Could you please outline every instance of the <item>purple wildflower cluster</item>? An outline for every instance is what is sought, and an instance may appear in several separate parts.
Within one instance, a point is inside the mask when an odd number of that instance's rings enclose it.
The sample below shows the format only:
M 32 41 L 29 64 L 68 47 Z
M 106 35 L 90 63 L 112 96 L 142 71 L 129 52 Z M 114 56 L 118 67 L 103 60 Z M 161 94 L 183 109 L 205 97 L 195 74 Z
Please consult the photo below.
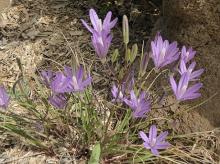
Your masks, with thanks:
M 184 45 L 180 52 L 176 42 L 169 43 L 169 41 L 164 39 L 158 34 L 155 38 L 155 40 L 151 42 L 151 52 L 149 53 L 154 63 L 156 70 L 160 70 L 173 63 L 177 66 L 178 64 L 178 69 L 174 79 L 174 75 L 170 76 L 170 84 L 177 100 L 182 101 L 193 99 L 200 97 L 199 89 L 202 87 L 202 83 L 198 82 L 199 78 L 204 71 L 204 69 L 194 70 L 196 66 L 196 62 L 192 61 L 196 53 L 192 48 L 187 49 Z M 91 75 L 85 75 L 83 67 L 81 65 L 77 70 L 73 70 L 71 67 L 65 66 L 63 71 L 53 72 L 49 70 L 41 72 L 42 83 L 51 90 L 51 95 L 48 99 L 49 103 L 56 108 L 63 109 L 67 105 L 68 99 L 68 94 L 78 92 L 82 92 L 91 84 L 92 80 Z M 131 108 L 133 118 L 146 118 L 146 114 L 151 111 L 151 103 L 150 94 L 145 91 L 135 92 L 134 81 L 133 73 L 129 81 L 129 87 L 126 87 L 125 82 L 121 85 L 113 85 L 111 91 L 113 98 L 113 102 L 123 103 Z M 96 53 L 101 59 L 106 58 L 112 39 L 111 29 L 117 24 L 117 18 L 111 21 L 112 12 L 108 12 L 103 22 L 98 16 L 94 9 L 90 9 L 89 14 L 92 27 L 87 24 L 84 20 L 81 20 L 83 24 L 92 34 L 92 43 Z M 143 144 L 146 149 L 150 149 L 154 155 L 159 155 L 159 150 L 166 149 L 171 145 L 165 141 L 168 134 L 167 131 L 160 133 L 157 137 L 157 130 L 156 125 L 152 125 L 150 128 L 148 137 L 143 131 L 138 132 L 144 142 Z M 9 97 L 4 87 L 0 85 L 0 107 L 7 109 L 9 102 Z M 146 54 L 140 64 L 142 71 L 146 69 L 146 64 L 149 62 Z
M 151 102 L 149 96 L 146 92 L 142 91 L 139 96 L 139 97 L 136 96 L 134 90 L 131 90 L 130 93 L 130 99 L 127 98 L 125 94 L 125 87 L 123 84 L 120 88 L 115 86 L 114 84 L 111 91 L 114 99 L 112 100 L 118 102 L 123 102 L 129 106 L 132 110 L 133 112 L 132 114 L 133 118 L 145 118 L 147 113 L 150 111 L 151 107 Z M 156 125 L 152 125 L 150 128 L 149 135 L 149 137 L 142 131 L 139 132 L 140 136 L 143 140 L 144 142 L 144 146 L 146 149 L 150 149 L 153 154 L 157 156 L 159 154 L 158 150 L 165 149 L 167 149 L 170 145 L 169 143 L 165 141 L 165 139 L 168 134 L 168 132 L 162 132 L 157 138 L 157 130 Z
M 189 61 L 191 61 L 195 55 L 196 52 L 191 49 L 193 48 L 189 48 L 186 52 L 186 49 L 184 45 L 181 52 L 181 54 L 179 68 L 178 73 L 179 71 L 180 77 L 178 85 L 173 76 L 170 76 L 170 83 L 173 91 L 178 101 L 182 101 L 186 100 L 195 99 L 201 96 L 202 95 L 198 92 L 201 87 L 202 87 L 202 83 L 198 82 L 197 82 L 200 76 L 204 71 L 204 69 L 201 69 L 194 71 L 196 64 L 194 61 L 189 64 Z M 189 86 L 191 83 L 195 83 L 194 84 L 189 87 Z M 186 66 L 189 65 L 188 67 Z
M 196 64 L 195 62 L 188 63 L 194 58 L 196 52 L 191 48 L 187 49 L 184 45 L 180 53 L 177 42 L 168 43 L 170 42 L 168 40 L 164 40 L 159 33 L 151 43 L 151 52 L 149 53 L 154 63 L 156 70 L 160 70 L 165 67 L 174 63 L 179 64 L 178 72 L 180 77 L 178 84 L 174 78 L 174 76 L 170 76 L 170 83 L 177 100 L 181 101 L 198 98 L 201 94 L 197 92 L 203 85 L 197 81 L 204 70 L 201 69 L 194 71 Z M 98 17 L 94 9 L 90 9 L 90 19 L 94 28 L 92 28 L 86 24 L 84 20 L 82 20 L 83 25 L 92 33 L 92 43 L 95 50 L 98 56 L 102 58 L 106 57 L 112 38 L 110 32 L 117 22 L 117 18 L 111 22 L 112 13 L 109 11 L 102 25 L 102 20 Z M 113 102 L 124 103 L 132 109 L 133 113 L 133 118 L 144 118 L 151 108 L 151 103 L 149 94 L 142 90 L 137 96 L 133 88 L 130 88 L 128 92 L 127 92 L 124 84 L 116 86 L 117 85 L 113 85 L 111 91 L 113 98 Z M 169 132 L 162 132 L 157 138 L 157 130 L 155 125 L 152 125 L 149 134 L 148 138 L 144 133 L 145 132 L 140 132 L 140 137 L 144 140 L 144 144 L 145 148 L 150 149 L 153 154 L 158 155 L 158 149 L 165 149 L 170 145 L 164 141 Z M 148 62 L 147 55 L 144 56 L 141 62 L 140 73 L 141 75 L 145 69 Z M 127 93 L 130 94 L 130 98 L 127 98 Z M 192 87 L 190 83 L 194 83 Z M 134 84 L 134 78 L 132 78 L 133 82 Z
M 51 105 L 52 105 L 57 108 L 62 109 L 66 106 L 67 102 L 67 98 L 66 94 L 68 93 L 75 92 L 82 92 L 87 86 L 91 84 L 92 79 L 90 75 L 89 75 L 84 79 L 83 80 L 84 70 L 82 66 L 78 67 L 80 68 L 74 72 L 72 68 L 67 66 L 64 67 L 64 72 L 53 72 L 49 70 L 50 71 L 42 71 L 41 74 L 42 80 L 45 85 L 52 90 L 52 94 L 48 99 Z
M 146 92 L 142 91 L 139 96 L 139 97 L 136 96 L 134 90 L 131 90 L 130 93 L 130 99 L 127 98 L 125 94 L 126 94 L 124 85 L 122 85 L 121 89 L 115 85 L 114 84 L 111 91 L 114 99 L 113 100 L 117 102 L 123 102 L 129 106 L 132 110 L 133 112 L 132 114 L 133 118 L 146 118 L 146 113 L 148 113 L 150 111 L 151 107 L 151 102 L 149 96 Z M 143 140 L 144 142 L 144 146 L 146 149 L 150 149 L 153 154 L 157 156 L 159 154 L 158 150 L 165 149 L 167 149 L 170 145 L 169 143 L 165 141 L 165 139 L 168 134 L 168 132 L 162 132 L 157 138 L 157 130 L 156 125 L 152 125 L 150 128 L 149 135 L 149 137 L 142 131 L 139 132 L 140 136 Z
M 119 102 L 123 102 L 129 106 L 132 109 L 133 113 L 133 118 L 143 118 L 147 116 L 145 114 L 150 111 L 150 100 L 148 95 L 146 92 L 142 91 L 139 97 L 136 96 L 134 90 L 131 90 L 130 93 L 130 99 L 128 99 L 125 95 L 125 89 L 123 85 L 120 90 L 118 86 L 117 88 L 114 84 L 111 91 L 113 96 L 113 101 Z
M 161 68 L 178 60 L 179 60 L 179 67 L 178 71 L 180 75 L 180 79 L 178 83 L 178 85 L 173 76 L 170 76 L 170 83 L 172 87 L 172 89 L 178 101 L 181 101 L 198 98 L 202 95 L 198 92 L 202 85 L 201 83 L 196 83 L 190 87 L 189 86 L 191 81 L 192 81 L 196 82 L 200 76 L 204 71 L 204 69 L 201 69 L 194 71 L 196 64 L 196 62 L 192 62 L 191 64 L 188 64 L 194 57 L 196 53 L 192 48 L 189 48 L 188 51 L 184 45 L 180 53 L 177 47 L 177 42 L 174 42 L 170 44 L 167 40 L 163 41 L 162 37 L 158 34 L 155 39 L 155 40 L 151 42 L 151 50 L 152 48 L 151 56 L 157 69 L 161 69 Z
M 133 111 L 133 117 L 136 118 L 142 118 L 147 116 L 145 114 L 150 111 L 150 105 L 151 105 L 149 97 L 146 92 L 143 91 L 141 92 L 139 97 L 136 96 L 133 89 L 132 91 L 131 89 L 130 95 L 130 99 L 125 98 L 124 101 Z

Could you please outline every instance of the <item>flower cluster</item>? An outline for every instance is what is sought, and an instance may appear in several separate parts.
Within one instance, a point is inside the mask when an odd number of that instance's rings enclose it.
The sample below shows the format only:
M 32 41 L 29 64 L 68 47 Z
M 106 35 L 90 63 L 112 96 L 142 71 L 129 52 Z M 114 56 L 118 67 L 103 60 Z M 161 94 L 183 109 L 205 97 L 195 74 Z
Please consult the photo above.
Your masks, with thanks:
M 196 64 L 197 63 L 193 61 L 190 65 L 189 63 L 188 69 L 187 66 L 188 62 L 194 58 L 196 52 L 191 49 L 193 48 L 190 48 L 187 52 L 185 46 L 183 46 L 181 53 L 180 63 L 179 68 L 180 79 L 178 83 L 175 81 L 173 76 L 170 76 L 170 83 L 173 91 L 178 101 L 182 101 L 186 100 L 195 99 L 201 96 L 202 95 L 198 92 L 201 87 L 202 87 L 202 83 L 198 82 L 199 83 L 196 82 L 200 76 L 204 71 L 204 69 L 201 69 L 194 71 Z M 193 85 L 189 87 L 189 86 L 191 82 L 195 82 L 194 83 Z
M 169 43 L 166 39 L 165 42 L 159 34 L 155 37 L 155 40 L 151 42 L 151 57 L 153 60 L 156 69 L 159 70 L 168 65 L 174 62 L 179 65 L 178 71 L 180 78 L 178 85 L 173 76 L 170 76 L 170 83 L 173 91 L 178 101 L 183 101 L 197 98 L 202 95 L 198 92 L 202 85 L 200 82 L 197 82 L 200 76 L 204 71 L 204 69 L 194 70 L 196 66 L 196 62 L 189 63 L 194 57 L 196 53 L 192 48 L 187 49 L 184 45 L 180 53 L 176 42 Z M 132 88 L 130 91 L 130 100 L 126 96 L 124 86 L 118 88 L 114 85 L 112 89 L 113 100 L 119 102 L 123 102 L 131 108 L 133 112 L 133 118 L 142 118 L 146 117 L 146 113 L 150 111 L 151 106 L 151 102 L 148 94 L 144 90 L 140 94 L 138 98 Z M 155 156 L 159 154 L 158 150 L 162 149 L 166 149 L 169 145 L 169 143 L 164 141 L 169 132 L 162 132 L 157 138 L 156 126 L 154 125 L 150 127 L 149 138 L 141 130 L 140 135 L 143 140 L 144 140 L 144 144 L 145 148 L 150 149 Z M 190 84 L 193 82 L 194 83 L 191 87 Z M 141 62 L 146 63 L 145 60 Z M 143 63 L 141 67 L 144 67 Z
M 42 71 L 41 74 L 42 80 L 45 85 L 52 90 L 52 94 L 48 99 L 51 104 L 52 105 L 57 108 L 63 109 L 66 105 L 67 104 L 67 100 L 66 93 L 76 92 L 80 92 L 84 90 L 87 86 L 91 84 L 92 79 L 90 75 L 88 75 L 84 80 L 83 78 L 84 70 L 82 66 L 78 67 L 80 68 L 74 72 L 72 68 L 67 66 L 64 67 L 64 72 L 53 72 L 49 70 L 50 71 Z
M 177 71 L 169 79 L 171 87 L 178 102 L 197 98 L 201 96 L 198 90 L 202 87 L 202 83 L 198 82 L 201 75 L 204 71 L 204 69 L 195 70 L 196 62 L 192 61 L 196 53 L 192 48 L 187 49 L 184 45 L 180 51 L 176 42 L 169 43 L 169 41 L 162 38 L 159 33 L 151 43 L 151 52 L 149 53 L 143 53 L 142 60 L 140 63 L 140 70 L 139 75 L 144 75 L 148 62 L 151 57 L 155 66 L 153 70 L 157 70 L 156 72 L 168 66 L 172 67 L 171 64 L 174 63 L 174 67 L 178 67 Z M 54 72 L 50 70 L 42 71 L 41 74 L 42 83 L 52 92 L 48 99 L 49 103 L 56 108 L 63 109 L 66 107 L 70 93 L 82 92 L 92 83 L 92 77 L 89 75 L 85 75 L 83 66 L 79 66 L 76 70 L 69 67 L 65 66 L 63 71 Z M 132 115 L 134 119 L 140 118 L 144 119 L 146 118 L 146 114 L 150 112 L 152 106 L 149 88 L 146 92 L 143 88 L 135 86 L 134 76 L 134 72 L 132 72 L 129 77 L 121 84 L 117 85 L 113 85 L 111 91 L 114 103 L 121 103 L 120 105 L 128 105 L 132 111 Z M 83 24 L 92 34 L 92 44 L 98 56 L 102 59 L 106 57 L 112 40 L 111 30 L 117 24 L 117 18 L 111 21 L 112 12 L 108 12 L 103 22 L 98 16 L 94 9 L 90 9 L 89 14 L 92 25 L 92 27 L 87 24 L 84 20 L 81 20 Z M 168 148 L 171 145 L 165 140 L 168 134 L 167 130 L 157 135 L 157 129 L 156 125 L 152 125 L 149 131 L 149 135 L 147 135 L 142 131 L 138 132 L 144 142 L 143 144 L 146 149 L 150 149 L 155 156 L 159 155 L 159 150 Z M 9 96 L 3 86 L 0 86 L 0 107 L 6 109 L 9 103 Z M 138 53 L 138 48 L 134 48 L 135 54 L 135 58 Z M 126 49 L 125 52 L 132 54 L 130 49 Z M 129 63 L 126 68 L 133 64 Z M 146 54 L 150 54 L 150 58 Z M 128 29 L 124 31 L 128 31 Z
M 126 98 L 125 97 L 124 101 L 133 111 L 133 117 L 136 118 L 142 118 L 147 116 L 145 114 L 150 111 L 150 104 L 151 106 L 150 100 L 146 92 L 143 91 L 141 92 L 139 97 L 137 98 L 133 90 L 131 90 L 130 95 L 130 100 Z
M 154 64 L 156 69 L 161 69 L 161 68 L 178 60 L 179 58 L 179 67 L 178 71 L 180 75 L 180 79 L 178 83 L 178 85 L 173 76 L 174 75 L 170 76 L 170 83 L 173 91 L 178 101 L 181 101 L 198 98 L 202 95 L 198 92 L 202 85 L 201 83 L 196 83 L 190 87 L 189 86 L 190 82 L 193 81 L 197 81 L 200 76 L 204 71 L 204 69 L 201 69 L 194 71 L 196 65 L 196 61 L 191 63 L 187 66 L 189 62 L 193 59 L 196 53 L 192 48 L 189 48 L 188 51 L 184 45 L 180 53 L 177 47 L 177 42 L 173 42 L 170 44 L 167 39 L 164 41 L 160 35 L 159 33 L 155 38 L 155 40 L 151 42 L 151 50 L 152 48 L 151 56 L 152 60 L 153 58 Z
M 174 93 L 177 99 L 177 100 L 182 101 L 186 100 L 193 99 L 200 97 L 201 95 L 198 91 L 202 86 L 202 84 L 201 83 L 197 83 L 192 86 L 188 88 L 189 84 L 190 78 L 189 74 L 187 72 L 183 74 L 182 74 L 178 84 L 176 82 L 173 77 L 172 75 L 170 78 L 170 82 Z
M 115 26 L 117 22 L 117 18 L 116 18 L 112 21 L 111 22 L 112 12 L 110 11 L 108 12 L 102 24 L 102 21 L 98 16 L 95 10 L 94 9 L 90 9 L 89 14 L 91 23 L 92 23 L 93 28 L 88 25 L 84 20 L 81 20 L 83 24 L 88 30 L 88 31 L 92 33 L 92 43 L 97 55 L 101 58 L 105 58 L 108 52 L 112 39 L 111 29 Z
M 142 118 L 146 117 L 146 112 L 147 114 L 150 110 L 151 102 L 148 94 L 144 91 L 142 91 L 139 95 L 139 97 L 137 97 L 133 89 L 134 82 L 134 78 L 132 77 L 130 81 L 128 86 L 126 87 L 125 83 L 121 84 L 123 85 L 118 85 L 118 87 L 115 85 L 113 85 L 111 91 L 113 98 L 113 102 L 123 103 L 124 102 L 126 104 L 132 109 L 133 113 L 133 118 Z M 126 95 L 126 91 L 127 89 L 130 95 L 130 100 Z

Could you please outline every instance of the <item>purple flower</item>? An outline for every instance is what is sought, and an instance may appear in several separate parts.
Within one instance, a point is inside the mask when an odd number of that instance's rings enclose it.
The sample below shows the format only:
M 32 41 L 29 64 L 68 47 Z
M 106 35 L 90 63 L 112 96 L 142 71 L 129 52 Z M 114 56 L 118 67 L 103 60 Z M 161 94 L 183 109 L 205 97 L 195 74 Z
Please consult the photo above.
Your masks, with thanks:
M 5 86 L 0 86 L 0 107 L 6 109 L 8 106 L 10 98 L 9 97 L 7 93 L 5 88 L 3 87 Z
M 100 58 L 105 58 L 107 54 L 111 44 L 112 39 L 112 35 L 110 34 L 108 34 L 104 31 L 100 33 L 94 32 L 92 36 L 92 44 L 97 54 Z
M 44 84 L 48 87 L 50 87 L 51 82 L 54 76 L 54 73 L 52 71 L 48 70 L 46 71 L 41 71 L 41 75 L 43 84 Z
M 54 93 L 66 93 L 82 91 L 86 88 L 84 87 L 86 87 L 91 84 L 91 80 L 93 79 L 89 76 L 84 80 L 83 79 L 83 75 L 84 71 L 82 66 L 80 66 L 78 70 L 74 73 L 71 67 L 67 67 L 67 65 L 64 69 L 64 73 L 60 72 L 57 72 L 55 77 L 53 81 L 51 83 L 51 88 Z
M 50 104 L 56 108 L 60 109 L 64 109 L 67 103 L 67 99 L 64 94 L 54 94 L 48 98 Z
M 116 88 L 116 84 L 115 86 L 114 84 L 111 90 L 111 94 L 112 93 L 114 99 L 113 100 L 114 103 L 115 101 L 118 102 L 123 102 L 124 100 L 124 91 L 125 93 L 124 85 L 121 86 L 121 88 L 120 90 L 117 86 Z
M 192 62 L 187 69 L 185 62 L 183 61 L 185 60 L 181 60 L 180 63 L 180 68 L 179 73 L 182 75 L 186 72 L 190 75 L 189 80 L 196 80 L 196 78 L 198 78 L 204 71 L 204 69 L 200 69 L 196 71 L 193 71 L 196 65 L 196 62 Z
M 140 96 L 138 97 L 140 98 L 137 98 L 134 92 L 134 90 L 131 90 L 130 93 L 130 100 L 129 100 L 125 98 L 124 101 L 133 111 L 133 117 L 136 118 L 143 118 L 147 116 L 145 114 L 150 111 L 150 107 L 151 103 L 148 96 L 145 92 L 141 92 Z
M 193 59 L 196 53 L 196 51 L 193 51 L 192 47 L 191 49 L 190 47 L 187 51 L 186 48 L 187 47 L 183 46 L 181 52 L 181 59 L 184 60 L 185 63 L 189 62 L 192 58 Z
M 84 70 L 82 66 L 80 66 L 78 70 L 77 69 L 75 73 L 74 73 L 71 67 L 65 67 L 64 71 L 67 76 L 71 78 L 70 83 L 70 88 L 72 88 L 72 90 L 76 92 L 80 92 L 84 90 L 87 86 L 91 84 L 92 80 L 91 76 L 89 74 L 83 81 L 83 78 Z
M 166 149 L 171 145 L 169 143 L 165 141 L 166 136 L 167 138 L 168 132 L 166 131 L 159 134 L 161 135 L 157 136 L 157 129 L 155 125 L 152 125 L 150 128 L 149 132 L 149 136 L 148 136 L 142 131 L 139 132 L 140 137 L 142 138 L 144 142 L 144 146 L 146 149 L 150 149 L 153 154 L 157 156 L 158 154 L 159 156 L 159 151 L 157 150 Z
M 182 74 L 182 75 L 179 81 L 178 86 L 172 75 L 170 78 L 170 83 L 172 87 L 172 89 L 175 95 L 177 100 L 182 101 L 186 100 L 193 99 L 200 97 L 201 95 L 202 94 L 198 93 L 199 89 L 202 87 L 202 83 L 197 83 L 192 86 L 188 88 L 190 78 L 190 74 L 186 72 L 187 73 Z
M 112 21 L 111 22 L 112 12 L 110 11 L 108 12 L 102 24 L 102 21 L 98 16 L 95 10 L 94 9 L 90 9 L 89 13 L 91 22 L 93 27 L 93 28 L 88 25 L 84 20 L 81 20 L 83 24 L 92 34 L 92 43 L 95 50 L 97 54 L 100 58 L 105 58 L 108 52 L 112 39 L 112 35 L 110 34 L 111 30 L 115 25 L 117 22 L 117 18 L 116 18 Z
M 71 77 L 69 77 L 65 75 L 63 74 L 65 73 L 60 72 L 56 72 L 55 78 L 54 79 L 51 83 L 51 86 L 50 86 L 53 92 L 56 93 L 68 93 L 73 91 L 72 87 L 70 86 L 71 82 Z
M 82 19 L 81 20 L 84 26 L 93 34 L 95 30 L 97 33 L 101 33 L 103 31 L 107 32 L 105 33 L 110 33 L 111 29 L 116 25 L 118 19 L 116 17 L 112 22 L 111 19 L 112 13 L 110 10 L 107 14 L 102 24 L 102 21 L 98 16 L 95 10 L 94 9 L 90 9 L 89 14 L 91 23 L 92 23 L 93 28 L 91 27 Z
M 167 65 L 175 61 L 179 58 L 179 54 L 177 46 L 177 42 L 172 42 L 170 45 L 168 40 L 163 41 L 162 37 L 159 35 L 157 36 L 156 36 L 154 41 L 151 42 L 151 46 L 152 52 L 151 56 L 154 62 L 156 68 L 158 69 Z

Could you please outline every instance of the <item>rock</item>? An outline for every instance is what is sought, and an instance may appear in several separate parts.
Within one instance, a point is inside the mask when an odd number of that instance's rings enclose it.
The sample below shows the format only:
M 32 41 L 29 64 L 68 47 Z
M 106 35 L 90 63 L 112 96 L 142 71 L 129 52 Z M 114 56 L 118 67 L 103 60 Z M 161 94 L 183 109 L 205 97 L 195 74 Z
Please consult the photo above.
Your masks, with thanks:
M 171 0 L 165 0 L 163 6 L 163 17 L 158 22 L 159 27 L 156 29 L 162 29 L 161 34 L 170 40 L 176 40 L 183 45 L 191 46 L 198 52 L 195 59 L 197 62 L 199 67 L 205 68 L 205 72 L 202 76 L 201 80 L 204 85 L 202 92 L 203 98 L 199 100 L 199 102 L 204 101 L 214 94 L 220 91 L 220 54 L 220 14 L 218 10 L 220 4 L 220 0 L 204 0 L 200 1 L 196 0 L 185 0 L 181 1 Z M 219 94 L 213 98 L 202 106 L 198 111 L 202 115 L 210 121 L 212 125 L 216 126 L 220 126 L 220 98 Z
M 12 0 L 0 0 L 0 11 L 2 11 L 7 8 L 12 4 Z

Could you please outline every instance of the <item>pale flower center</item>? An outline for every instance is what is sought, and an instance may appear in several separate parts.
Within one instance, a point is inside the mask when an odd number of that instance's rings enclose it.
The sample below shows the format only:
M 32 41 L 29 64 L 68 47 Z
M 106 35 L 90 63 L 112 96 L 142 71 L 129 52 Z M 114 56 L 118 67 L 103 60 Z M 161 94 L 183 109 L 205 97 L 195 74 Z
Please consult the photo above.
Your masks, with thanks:
M 150 145 L 152 146 L 150 147 L 154 147 L 156 144 L 156 138 L 153 138 L 151 141 Z
M 118 98 L 119 97 L 121 100 L 123 97 L 123 95 L 121 91 L 120 90 Z
M 0 105 L 3 105 L 4 104 L 3 97 L 4 96 L 0 96 Z
M 184 94 L 187 88 L 187 85 L 185 85 L 181 88 L 180 92 L 180 96 L 178 97 L 182 97 Z
M 103 30 L 102 24 L 102 20 L 100 18 L 97 22 L 97 31 L 100 32 Z
M 161 51 L 161 58 L 164 59 L 166 52 L 166 48 L 164 46 Z
M 99 36 L 98 39 L 98 43 L 100 43 L 103 47 L 104 45 L 104 44 L 103 40 L 101 36 Z
M 189 52 L 186 52 L 186 58 L 187 60 L 189 56 Z
M 193 69 L 189 69 L 189 71 L 188 69 L 189 73 L 193 73 L 192 72 Z
M 77 81 L 76 76 L 74 76 L 72 77 L 73 85 L 74 89 L 79 89 L 79 86 Z

